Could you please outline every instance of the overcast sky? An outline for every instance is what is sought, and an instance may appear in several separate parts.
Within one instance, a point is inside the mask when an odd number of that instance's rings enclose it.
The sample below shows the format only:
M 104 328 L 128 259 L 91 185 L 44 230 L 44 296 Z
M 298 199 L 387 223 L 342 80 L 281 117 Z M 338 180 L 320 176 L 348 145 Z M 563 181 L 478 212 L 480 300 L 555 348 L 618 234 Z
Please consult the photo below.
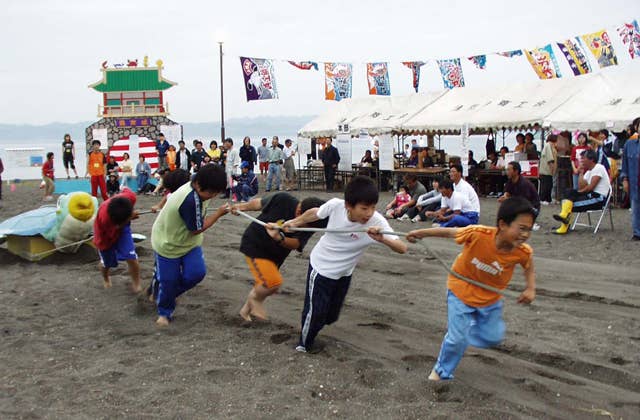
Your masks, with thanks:
M 323 71 L 301 71 L 284 62 L 277 62 L 275 69 L 280 99 L 246 103 L 239 56 L 300 60 L 350 62 L 354 64 L 353 97 L 368 95 L 364 63 L 368 61 L 390 61 L 391 94 L 404 95 L 412 93 L 410 70 L 401 66 L 400 61 L 452 58 L 538 46 L 606 28 L 614 42 L 621 66 L 630 61 L 614 29 L 623 23 L 640 18 L 640 0 L 527 1 L 473 0 L 463 1 L 341 0 L 297 1 L 91 0 L 2 0 L 3 14 L 0 36 L 2 51 L 0 58 L 0 123 L 42 124 L 55 121 L 68 122 L 95 120 L 101 95 L 86 86 L 101 79 L 100 64 L 106 60 L 111 64 L 148 56 L 152 64 L 160 57 L 164 62 L 164 77 L 179 84 L 164 93 L 175 121 L 182 122 L 218 121 L 220 115 L 219 65 L 217 35 L 223 32 L 225 40 L 225 113 L 227 118 L 267 115 L 316 115 L 334 105 L 324 100 Z M 507 59 L 493 55 L 487 58 L 487 70 L 478 70 L 465 58 L 463 66 L 467 87 L 537 79 L 525 57 Z M 422 67 L 421 91 L 443 89 L 435 62 Z M 573 77 L 564 59 L 555 49 L 564 76 Z

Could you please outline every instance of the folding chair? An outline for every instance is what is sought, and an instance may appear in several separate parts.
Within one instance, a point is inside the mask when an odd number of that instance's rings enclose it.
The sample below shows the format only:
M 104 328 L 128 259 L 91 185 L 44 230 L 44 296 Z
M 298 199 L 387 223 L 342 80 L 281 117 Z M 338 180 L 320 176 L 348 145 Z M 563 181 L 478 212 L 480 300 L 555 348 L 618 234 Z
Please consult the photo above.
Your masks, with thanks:
M 613 221 L 611 210 L 610 206 L 613 194 L 612 193 L 612 188 L 610 185 L 607 197 L 603 206 L 601 209 L 588 210 L 584 212 L 576 213 L 575 218 L 571 226 L 571 230 L 575 230 L 575 226 L 580 226 L 592 228 L 591 214 L 594 213 L 600 212 L 600 216 L 595 226 L 593 233 L 595 235 L 597 232 L 606 213 L 608 212 L 612 231 L 614 230 Z M 582 213 L 586 213 L 588 220 L 588 224 L 577 223 Z

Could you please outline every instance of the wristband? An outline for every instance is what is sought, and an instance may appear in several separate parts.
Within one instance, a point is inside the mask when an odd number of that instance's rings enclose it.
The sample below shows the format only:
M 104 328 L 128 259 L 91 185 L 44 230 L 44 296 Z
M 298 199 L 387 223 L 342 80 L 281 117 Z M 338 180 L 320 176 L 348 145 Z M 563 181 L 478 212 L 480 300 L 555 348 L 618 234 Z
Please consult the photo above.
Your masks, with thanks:
M 281 231 L 279 231 L 280 240 L 278 242 L 279 244 L 285 241 L 286 237 L 284 233 Z

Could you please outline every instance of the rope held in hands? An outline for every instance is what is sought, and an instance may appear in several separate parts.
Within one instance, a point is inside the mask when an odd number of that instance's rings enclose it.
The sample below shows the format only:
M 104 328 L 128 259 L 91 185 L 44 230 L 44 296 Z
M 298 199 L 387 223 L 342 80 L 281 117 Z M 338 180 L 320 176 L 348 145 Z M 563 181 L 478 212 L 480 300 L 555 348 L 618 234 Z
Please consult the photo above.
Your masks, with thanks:
M 448 264 L 446 263 L 434 252 L 428 246 L 424 241 L 420 241 L 419 244 L 441 264 L 448 273 L 461 280 L 486 290 L 502 295 L 507 296 L 518 297 L 520 293 L 511 291 L 506 289 L 502 290 L 466 277 L 452 270 Z M 333 233 L 365 233 L 369 230 L 365 228 L 357 229 L 336 229 L 291 227 L 287 229 L 291 231 L 306 232 Z M 268 224 L 240 210 L 235 210 L 236 213 L 261 226 L 266 227 Z M 380 234 L 404 236 L 408 233 L 389 231 L 380 231 Z

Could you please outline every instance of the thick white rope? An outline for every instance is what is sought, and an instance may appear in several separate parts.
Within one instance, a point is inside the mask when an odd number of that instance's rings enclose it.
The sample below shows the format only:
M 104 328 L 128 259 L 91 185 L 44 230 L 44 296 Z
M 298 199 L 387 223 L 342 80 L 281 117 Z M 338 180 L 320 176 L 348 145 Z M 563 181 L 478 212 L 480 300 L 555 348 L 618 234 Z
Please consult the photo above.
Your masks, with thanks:
M 516 297 L 520 296 L 518 292 L 514 292 L 506 289 L 502 290 L 478 281 L 466 277 L 452 270 L 449 265 L 440 258 L 436 253 L 432 251 L 424 241 L 417 242 L 442 265 L 448 273 L 461 280 L 486 290 L 502 295 L 506 295 Z M 291 231 L 327 233 L 363 233 L 369 230 L 365 228 L 359 229 L 336 229 L 288 227 L 287 229 Z M 268 224 L 240 210 L 235 210 L 236 213 L 261 226 L 266 227 Z M 404 236 L 408 233 L 391 231 L 380 231 L 380 234 Z

